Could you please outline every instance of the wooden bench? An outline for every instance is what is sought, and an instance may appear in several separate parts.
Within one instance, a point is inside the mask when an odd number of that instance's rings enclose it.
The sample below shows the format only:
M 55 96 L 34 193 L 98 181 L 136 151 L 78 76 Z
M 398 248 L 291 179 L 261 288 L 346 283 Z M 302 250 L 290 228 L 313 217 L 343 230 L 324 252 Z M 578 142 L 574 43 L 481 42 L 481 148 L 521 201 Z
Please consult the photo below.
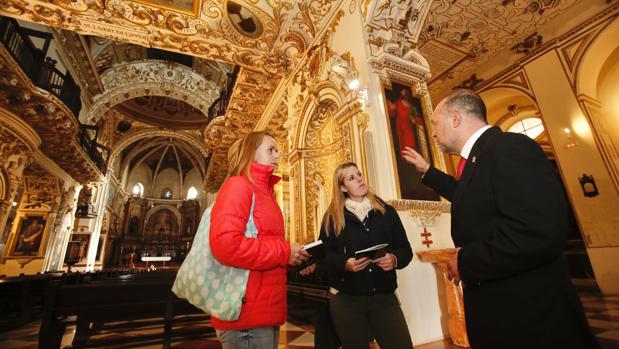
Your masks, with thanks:
M 0 278 L 0 329 L 7 330 L 19 327 L 29 322 L 43 311 L 43 300 L 48 284 L 55 275 L 34 275 Z
M 214 335 L 214 330 L 210 328 L 187 331 L 173 331 L 173 322 L 178 315 L 199 314 L 203 315 L 195 317 L 195 321 L 204 321 L 209 318 L 200 310 L 174 295 L 171 291 L 175 273 L 164 273 L 154 272 L 123 275 L 103 280 L 71 285 L 54 282 L 49 287 L 45 300 L 45 307 L 39 335 L 39 348 L 59 348 L 67 325 L 76 325 L 76 331 L 72 344 L 73 348 L 106 346 L 133 341 L 144 341 L 163 340 L 163 348 L 169 348 L 172 337 L 197 335 L 201 337 L 207 335 Z M 115 322 L 123 322 L 150 319 L 164 324 L 164 332 L 123 338 L 101 339 L 90 339 L 92 335 L 103 329 L 106 323 Z M 131 324 L 127 322 L 125 328 L 130 328 Z

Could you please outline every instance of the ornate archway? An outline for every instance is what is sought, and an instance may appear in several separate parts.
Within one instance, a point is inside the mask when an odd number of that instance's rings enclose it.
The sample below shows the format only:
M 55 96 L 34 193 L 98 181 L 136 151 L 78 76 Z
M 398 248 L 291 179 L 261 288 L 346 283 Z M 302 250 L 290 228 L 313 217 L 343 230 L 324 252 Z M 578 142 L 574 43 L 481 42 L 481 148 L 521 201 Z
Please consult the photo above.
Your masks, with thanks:
M 361 107 L 353 92 L 343 95 L 340 88 L 330 80 L 315 84 L 308 94 L 308 98 L 303 102 L 298 115 L 291 126 L 290 153 L 289 157 L 290 171 L 291 238 L 296 241 L 305 242 L 314 240 L 319 229 L 316 225 L 323 217 L 315 217 L 320 212 L 321 199 L 320 185 L 324 185 L 328 201 L 330 194 L 330 184 L 334 169 L 341 163 L 347 161 L 357 161 L 360 167 L 365 167 L 365 159 L 359 150 L 364 147 L 359 136 L 366 125 L 361 120 Z
M 95 102 L 89 112 L 87 119 L 91 124 L 96 124 L 106 111 L 118 104 L 136 98 L 146 96 L 156 96 L 167 97 L 183 101 L 200 111 L 206 116 L 209 108 L 215 99 L 219 97 L 219 91 L 217 85 L 213 82 L 196 73 L 190 68 L 177 63 L 155 60 L 143 60 L 124 63 L 106 71 L 101 77 L 105 92 L 95 97 Z

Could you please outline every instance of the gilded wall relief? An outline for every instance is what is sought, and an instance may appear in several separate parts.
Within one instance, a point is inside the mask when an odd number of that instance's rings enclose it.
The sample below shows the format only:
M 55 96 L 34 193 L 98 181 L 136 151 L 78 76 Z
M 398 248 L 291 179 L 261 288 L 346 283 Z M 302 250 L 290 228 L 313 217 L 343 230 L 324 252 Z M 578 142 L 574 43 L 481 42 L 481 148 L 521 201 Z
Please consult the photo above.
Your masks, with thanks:
M 380 56 L 383 52 L 387 52 L 401 58 L 408 60 L 406 56 L 414 49 L 431 4 L 433 0 L 422 0 L 418 1 L 406 0 L 381 0 L 375 2 L 368 8 L 369 3 L 364 5 L 368 12 L 366 19 L 368 38 L 368 42 L 372 56 Z
M 76 136 L 79 127 L 76 118 L 68 108 L 56 96 L 33 85 L 29 78 L 24 73 L 3 45 L 0 45 L 0 107 L 20 116 L 38 135 L 42 139 L 46 140 L 46 146 L 40 150 L 54 161 L 73 178 L 81 183 L 101 180 L 102 176 L 100 171 L 77 142 Z
M 129 1 L 117 0 L 87 1 L 82 0 L 74 1 L 59 0 L 54 2 L 36 1 L 3 0 L 0 9 L 0 14 L 39 23 L 88 35 L 94 35 L 118 41 L 129 42 L 147 47 L 154 47 L 230 63 L 261 72 L 282 76 L 287 75 L 296 64 L 316 32 L 329 20 L 334 8 L 334 0 L 315 0 L 302 2 L 258 0 L 248 2 L 231 0 L 225 1 L 206 0 L 182 1 L 154 0 Z
M 306 127 L 306 131 L 302 138 L 299 160 L 304 168 L 303 174 L 297 178 L 297 190 L 299 198 L 303 198 L 304 214 L 301 218 L 300 233 L 304 242 L 314 241 L 317 230 L 316 224 L 321 218 L 316 217 L 319 194 L 316 182 L 317 178 L 326 179 L 332 178 L 332 172 L 338 164 L 344 160 L 344 150 L 342 144 L 342 134 L 340 125 L 335 119 L 335 115 L 340 106 L 332 100 L 326 99 L 319 102 L 309 115 Z M 327 180 L 327 188 L 330 184 L 330 180 Z
M 426 15 L 432 0 L 420 0 L 416 1 L 410 0 L 384 0 L 376 2 L 373 12 L 370 18 L 369 24 L 374 27 L 384 31 L 391 31 L 392 38 L 397 39 L 398 37 L 405 38 L 413 42 L 416 42 Z
M 120 103 L 143 96 L 156 96 L 167 97 L 184 101 L 202 113 L 205 120 L 208 113 L 208 109 L 219 95 L 219 87 L 213 82 L 206 79 L 189 68 L 178 63 L 142 60 L 143 61 L 129 62 L 117 65 L 101 75 L 101 80 L 105 91 L 101 94 L 94 97 L 96 101 L 88 113 L 88 121 L 95 125 L 107 110 Z
M 212 154 L 209 167 L 206 176 L 206 185 L 209 192 L 216 192 L 227 174 L 227 151 L 232 143 L 238 138 L 254 129 L 265 109 L 272 95 L 281 80 L 274 76 L 258 72 L 241 69 L 238 75 L 234 91 L 229 101 L 228 108 L 225 116 L 218 117 L 211 121 L 204 132 L 204 141 L 208 150 Z
M 13 125 L 8 125 L 0 122 L 0 168 L 8 178 L 3 178 L 3 191 L 0 197 L 0 204 L 9 205 L 17 195 L 18 191 L 23 185 L 23 171 L 30 163 L 33 150 L 31 145 L 27 143 L 11 129 Z M 3 119 L 7 116 L 1 115 Z M 5 214 L 0 211 L 0 215 Z M 8 121 L 14 121 L 9 119 Z
M 24 195 L 19 206 L 20 210 L 34 210 L 51 211 L 55 209 L 56 199 L 60 197 L 61 193 L 60 192 L 59 180 L 55 177 L 47 176 L 24 176 Z

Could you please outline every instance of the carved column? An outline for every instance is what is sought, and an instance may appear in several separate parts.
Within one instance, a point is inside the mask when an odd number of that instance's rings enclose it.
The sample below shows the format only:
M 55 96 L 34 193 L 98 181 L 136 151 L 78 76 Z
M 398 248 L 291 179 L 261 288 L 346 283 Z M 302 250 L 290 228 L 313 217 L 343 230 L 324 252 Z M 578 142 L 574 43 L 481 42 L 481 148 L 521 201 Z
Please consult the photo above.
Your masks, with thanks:
M 48 246 L 52 246 L 47 251 L 45 267 L 45 271 L 57 271 L 62 270 L 67 246 L 73 226 L 77 201 L 81 186 L 77 185 L 73 185 L 65 187 L 56 215 L 57 219 L 55 220 L 50 237 L 50 242 Z
M 458 346 L 465 347 L 469 347 L 469 344 L 466 331 L 465 317 L 461 287 L 456 285 L 447 279 L 447 263 L 452 255 L 448 253 L 444 248 L 440 250 L 432 250 L 419 252 L 418 255 L 421 261 L 435 264 L 442 272 L 446 288 L 446 293 L 449 319 L 448 324 L 449 330 L 453 343 Z
M 87 261 L 86 270 L 91 271 L 95 269 L 96 257 L 96 253 L 98 248 L 101 232 L 102 223 L 105 210 L 105 202 L 107 198 L 108 186 L 111 185 L 109 179 L 112 174 L 108 174 L 105 183 L 97 183 L 93 185 L 96 192 L 94 202 L 97 212 L 97 216 L 94 220 L 94 227 L 91 221 L 92 232 L 90 238 L 89 246 L 87 254 Z
M 12 204 L 15 199 L 19 189 L 22 185 L 24 168 L 31 162 L 31 147 L 24 140 L 17 136 L 15 132 L 9 128 L 7 123 L 7 129 L 0 125 L 0 179 L 1 183 L 0 188 L 0 242 L 4 240 L 8 243 L 8 237 L 4 237 L 3 234 L 10 212 Z M 6 117 L 8 122 L 13 122 L 13 115 L 5 115 L 3 112 L 2 117 Z M 0 251 L 0 259 L 4 255 L 4 251 Z M 10 125 L 15 127 L 20 125 Z

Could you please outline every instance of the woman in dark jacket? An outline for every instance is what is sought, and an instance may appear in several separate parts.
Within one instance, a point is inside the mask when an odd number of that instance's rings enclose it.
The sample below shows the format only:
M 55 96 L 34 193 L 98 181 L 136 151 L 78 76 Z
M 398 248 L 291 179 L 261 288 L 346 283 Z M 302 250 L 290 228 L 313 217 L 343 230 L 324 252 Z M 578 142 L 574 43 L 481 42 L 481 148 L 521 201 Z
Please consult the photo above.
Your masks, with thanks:
M 381 200 L 369 190 L 356 164 L 346 163 L 339 166 L 334 172 L 332 200 L 323 219 L 321 231 L 321 240 L 325 243 L 326 253 L 325 261 L 331 294 L 330 305 L 333 320 L 344 349 L 350 348 L 357 349 L 369 348 L 368 338 L 371 333 L 377 341 L 381 349 L 397 349 L 412 348 L 412 342 L 407 325 L 395 292 L 397 285 L 395 269 L 401 269 L 408 265 L 412 258 L 412 251 L 403 226 L 395 209 Z M 386 253 L 381 257 L 369 257 L 355 258 L 355 252 L 382 244 L 387 244 Z

